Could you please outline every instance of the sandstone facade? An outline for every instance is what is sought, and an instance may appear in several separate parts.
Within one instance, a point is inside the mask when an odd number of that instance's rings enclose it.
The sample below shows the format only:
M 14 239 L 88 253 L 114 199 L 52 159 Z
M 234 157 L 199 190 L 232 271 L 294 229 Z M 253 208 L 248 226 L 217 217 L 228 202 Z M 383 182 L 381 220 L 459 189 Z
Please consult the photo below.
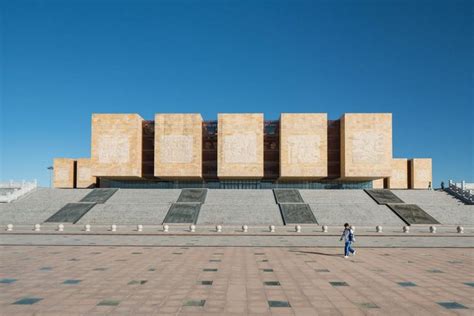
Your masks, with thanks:
M 358 114 L 350 113 L 344 115 L 341 119 L 341 178 L 345 179 L 360 180 L 368 180 L 389 177 L 391 174 L 392 152 L 392 115 L 389 113 L 373 114 Z
M 298 179 L 305 179 L 309 180 L 327 177 L 328 170 L 327 153 L 327 114 L 319 114 L 307 113 L 295 114 L 283 113 L 280 119 L 280 178 L 285 180 Z
M 92 118 L 92 146 L 91 150 L 92 172 L 92 176 L 113 177 L 142 177 L 142 124 L 143 120 L 138 114 L 94 114 Z
M 263 114 L 218 114 L 218 177 L 231 179 L 246 178 L 251 179 L 262 178 L 264 174 L 263 155 L 263 133 L 264 121 Z
M 155 153 L 154 176 L 161 178 L 202 178 L 202 118 L 200 114 L 156 114 L 155 119 Z

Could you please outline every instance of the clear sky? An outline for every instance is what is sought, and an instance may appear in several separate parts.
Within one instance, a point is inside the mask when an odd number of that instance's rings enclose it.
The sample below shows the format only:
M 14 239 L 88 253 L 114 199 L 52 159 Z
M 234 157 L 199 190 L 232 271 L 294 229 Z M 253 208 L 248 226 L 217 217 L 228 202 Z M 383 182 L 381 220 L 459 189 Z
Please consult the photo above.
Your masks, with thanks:
M 473 1 L 424 1 L 328 1 L 227 1 L 94 0 L 42 1 L 5 0 L 0 3 L 1 67 L 0 180 L 37 178 L 44 187 L 50 182 L 47 168 L 55 157 L 90 157 L 90 121 L 92 113 L 139 113 L 144 119 L 153 119 L 155 112 L 200 112 L 205 119 L 216 119 L 218 112 L 263 112 L 266 119 L 278 119 L 280 112 L 327 112 L 332 120 L 347 112 L 392 112 L 394 157 L 433 157 L 434 185 L 449 178 L 474 182 L 473 159 Z

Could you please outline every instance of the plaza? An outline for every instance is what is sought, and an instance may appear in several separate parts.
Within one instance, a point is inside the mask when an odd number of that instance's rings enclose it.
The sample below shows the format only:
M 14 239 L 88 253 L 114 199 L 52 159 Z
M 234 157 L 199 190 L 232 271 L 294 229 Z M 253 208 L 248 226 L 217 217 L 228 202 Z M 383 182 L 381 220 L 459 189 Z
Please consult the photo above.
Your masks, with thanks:
M 474 304 L 473 248 L 359 248 L 356 257 L 342 259 L 340 247 L 280 247 L 165 246 L 160 246 L 160 238 L 154 238 L 154 243 L 146 246 L 107 245 L 41 245 L 1 246 L 2 260 L 0 279 L 0 314 L 5 315 L 263 315 L 471 315 Z

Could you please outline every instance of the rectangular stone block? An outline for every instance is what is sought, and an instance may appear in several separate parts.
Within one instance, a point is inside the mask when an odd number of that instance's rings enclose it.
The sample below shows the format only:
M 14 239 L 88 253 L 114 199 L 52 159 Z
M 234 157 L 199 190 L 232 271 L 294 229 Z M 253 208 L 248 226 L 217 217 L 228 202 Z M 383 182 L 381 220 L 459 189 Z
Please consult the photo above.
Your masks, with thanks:
M 314 113 L 304 113 L 298 114 L 282 113 L 280 120 L 280 179 L 290 180 L 293 179 L 315 179 L 327 177 L 328 173 L 327 167 L 328 165 L 327 156 L 328 152 L 327 143 L 327 114 Z
M 410 189 L 428 189 L 430 185 L 432 185 L 432 158 L 417 158 L 410 160 L 411 170 L 411 176 Z
M 251 179 L 260 178 L 264 177 L 263 137 L 264 119 L 263 114 L 218 114 L 218 178 L 236 179 L 243 178 Z
M 137 114 L 93 114 L 92 119 L 92 143 L 91 147 L 92 175 L 106 177 L 142 177 L 142 127 L 143 119 Z
M 74 159 L 66 158 L 55 158 L 53 164 L 53 188 L 74 188 Z
M 79 188 L 87 188 L 91 187 L 95 184 L 96 180 L 96 178 L 92 176 L 92 166 L 91 159 L 89 158 L 80 158 L 76 160 L 77 162 L 77 177 L 76 182 L 77 180 L 76 187 Z
M 392 150 L 392 115 L 389 113 L 379 113 L 359 114 L 347 113 L 341 119 L 341 178 L 353 180 L 370 180 L 388 177 L 391 175 Z
M 388 180 L 388 188 L 393 189 L 408 189 L 408 159 L 398 158 L 394 158 L 392 161 L 392 166 L 391 175 Z
M 162 178 L 202 178 L 202 118 L 200 114 L 155 114 L 155 153 L 154 176 Z
M 383 189 L 384 187 L 384 180 L 382 177 L 381 179 L 377 179 L 372 181 L 372 188 L 375 189 Z

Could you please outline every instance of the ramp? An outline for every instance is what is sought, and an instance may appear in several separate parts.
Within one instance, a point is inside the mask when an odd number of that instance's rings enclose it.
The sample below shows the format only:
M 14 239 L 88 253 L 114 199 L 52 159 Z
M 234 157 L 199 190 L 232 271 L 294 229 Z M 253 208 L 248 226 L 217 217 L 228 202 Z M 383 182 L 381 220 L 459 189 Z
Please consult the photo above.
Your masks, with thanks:
M 177 201 L 179 203 L 201 203 L 201 204 L 205 202 L 207 194 L 207 189 L 182 189 L 181 193 Z
M 201 204 L 199 203 L 173 203 L 167 213 L 163 223 L 189 223 L 196 224 L 199 215 Z
M 97 204 L 95 203 L 68 203 L 57 212 L 46 220 L 45 222 L 61 223 L 62 222 L 67 223 L 71 223 L 75 224 L 78 221 L 91 209 Z
M 408 225 L 417 224 L 441 224 L 437 220 L 432 217 L 417 205 L 413 204 L 388 204 L 386 205 Z
M 296 203 L 284 203 L 279 205 L 281 214 L 285 225 L 290 224 L 318 224 L 315 217 L 308 204 Z
M 79 201 L 81 202 L 94 203 L 101 204 L 105 203 L 118 189 L 114 188 L 97 188 L 99 189 L 95 189 Z
M 388 204 L 401 203 L 405 203 L 401 199 L 396 196 L 392 191 L 384 189 L 374 189 L 370 190 L 364 190 L 369 196 L 379 204 L 383 205 Z
M 304 203 L 304 201 L 301 196 L 298 190 L 288 189 L 274 189 L 273 191 L 275 196 L 276 202 L 280 204 L 281 203 Z

